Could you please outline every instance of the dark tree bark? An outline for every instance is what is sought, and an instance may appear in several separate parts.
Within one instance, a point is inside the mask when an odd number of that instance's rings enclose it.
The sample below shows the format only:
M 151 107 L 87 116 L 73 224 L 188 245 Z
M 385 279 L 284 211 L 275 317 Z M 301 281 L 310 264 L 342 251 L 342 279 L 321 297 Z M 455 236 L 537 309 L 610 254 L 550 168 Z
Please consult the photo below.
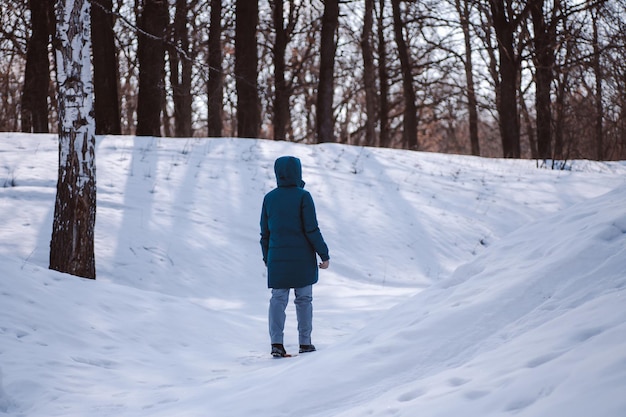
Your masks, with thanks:
M 121 134 L 121 121 L 118 92 L 118 84 L 119 80 L 117 52 L 114 39 L 112 11 L 112 0 L 91 0 L 92 4 L 91 11 L 91 36 L 93 48 L 94 81 L 96 134 Z
M 534 39 L 534 48 L 535 82 L 536 88 L 535 92 L 536 122 L 537 157 L 544 160 L 552 158 L 552 121 L 551 88 L 554 77 L 554 73 L 556 38 L 556 12 L 560 6 L 560 0 L 554 0 L 551 20 L 547 22 L 544 15 L 544 6 L 545 0 L 532 0 L 530 10 L 533 25 Z
M 508 15 L 504 0 L 490 0 L 493 23 L 498 43 L 499 61 L 499 91 L 497 103 L 503 152 L 504 158 L 521 158 L 519 115 L 517 104 L 517 87 L 519 68 L 519 60 L 515 50 L 514 41 L 514 33 L 520 21 Z
M 189 5 L 187 0 L 176 0 L 176 7 L 173 28 L 173 44 L 170 44 L 168 51 L 170 70 L 170 83 L 172 87 L 172 94 L 174 106 L 174 114 L 175 130 L 174 135 L 177 137 L 192 137 L 192 96 L 191 92 L 192 76 L 192 61 L 191 54 L 189 50 L 189 37 L 187 25 L 189 9 Z
M 594 128 L 596 148 L 596 160 L 603 160 L 604 154 L 603 120 L 604 116 L 604 110 L 602 100 L 602 93 L 603 85 L 602 80 L 603 76 L 602 71 L 602 67 L 600 62 L 601 48 L 599 44 L 598 21 L 598 14 L 597 10 L 592 10 L 592 24 L 593 32 L 592 36 L 593 50 L 592 65 L 595 78 L 595 113 Z
M 388 86 L 387 59 L 386 42 L 384 28 L 384 18 L 385 0 L 379 0 L 379 9 L 377 18 L 378 50 L 378 73 L 380 93 L 379 111 L 380 126 L 379 143 L 380 147 L 390 147 L 389 119 Z
M 566 155 L 564 151 L 564 141 L 565 107 L 566 90 L 568 83 L 568 73 L 564 72 L 561 79 L 558 80 L 555 104 L 555 114 L 554 145 L 554 159 L 558 159 L 561 160 L 566 159 Z
M 144 7 L 138 20 L 139 31 L 138 35 L 138 48 L 137 53 L 139 65 L 139 87 L 137 109 L 137 122 L 136 135 L 141 136 L 160 136 L 161 114 L 164 90 L 165 46 L 164 41 L 169 20 L 167 0 L 145 0 Z
M 48 133 L 48 89 L 50 81 L 48 50 L 51 34 L 54 26 L 51 20 L 51 3 L 47 0 L 30 0 L 29 5 L 31 13 L 31 21 L 32 33 L 27 46 L 26 64 L 21 102 L 21 126 L 22 132 L 35 133 Z
M 565 51 L 561 52 L 563 58 L 559 65 L 555 67 L 555 78 L 556 82 L 554 110 L 554 159 L 561 160 L 569 159 L 569 147 L 566 141 L 565 134 L 567 113 L 567 99 L 569 94 L 570 80 L 570 67 L 572 63 L 577 36 L 571 33 L 572 29 L 569 25 L 564 28 L 563 32 L 571 35 L 566 35 L 562 47 Z
M 417 117 L 416 96 L 413 84 L 412 69 L 408 48 L 403 33 L 404 24 L 402 21 L 400 7 L 400 0 L 391 0 L 393 15 L 395 40 L 398 48 L 398 52 L 401 66 L 403 91 L 404 95 L 403 130 L 403 144 L 407 149 L 418 150 L 417 126 L 418 124 Z
M 274 81 L 275 87 L 273 104 L 274 108 L 273 118 L 274 136 L 274 140 L 285 140 L 287 135 L 287 125 L 289 121 L 289 101 L 290 93 L 287 86 L 285 78 L 285 70 L 286 66 L 285 59 L 285 53 L 288 41 L 288 34 L 284 22 L 284 9 L 283 0 L 276 0 L 272 2 L 273 21 L 275 33 L 275 40 L 273 53 L 274 73 Z
M 57 188 L 52 235 L 50 246 L 50 269 L 82 277 L 95 279 L 94 233 L 96 210 L 95 153 L 95 121 L 93 117 L 93 83 L 90 58 L 91 51 L 89 11 L 91 3 L 87 0 L 58 0 L 56 7 L 57 28 L 55 41 L 58 91 L 59 119 L 59 164 Z
M 373 23 L 373 18 L 374 0 L 365 0 L 364 17 L 364 22 L 361 40 L 361 47 L 364 65 L 363 71 L 366 106 L 365 137 L 365 145 L 372 146 L 376 143 L 376 109 L 377 105 L 376 82 L 376 71 L 374 63 L 373 49 L 371 43 Z
M 208 137 L 221 137 L 223 130 L 222 114 L 223 100 L 222 43 L 221 41 L 222 27 L 221 21 L 222 17 L 222 4 L 221 0 L 211 0 L 210 23 L 208 46 L 208 60 L 209 70 L 207 86 L 208 100 L 207 106 L 208 108 Z
M 522 89 L 521 83 L 519 83 L 520 111 L 520 115 L 526 126 L 531 155 L 531 158 L 538 159 L 537 142 L 535 134 L 536 130 L 534 128 L 526 103 L 524 91 Z
M 480 148 L 478 134 L 478 121 L 477 100 L 475 91 L 473 70 L 472 51 L 470 28 L 470 4 L 469 0 L 455 0 L 455 5 L 460 18 L 461 27 L 464 35 L 465 55 L 464 65 L 467 88 L 469 127 L 471 150 L 472 155 L 480 156 Z
M 324 10 L 322 21 L 320 52 L 320 65 L 317 98 L 316 113 L 316 117 L 317 139 L 318 143 L 335 142 L 334 131 L 333 99 L 334 91 L 334 66 L 337 43 L 336 42 L 336 33 L 338 25 L 339 11 L 339 0 L 326 0 L 324 3 Z
M 260 107 L 260 101 L 257 89 L 258 63 L 256 34 L 258 22 L 258 0 L 236 0 L 236 9 L 235 50 L 235 70 L 237 97 L 237 137 L 252 138 L 258 138 L 261 122 Z

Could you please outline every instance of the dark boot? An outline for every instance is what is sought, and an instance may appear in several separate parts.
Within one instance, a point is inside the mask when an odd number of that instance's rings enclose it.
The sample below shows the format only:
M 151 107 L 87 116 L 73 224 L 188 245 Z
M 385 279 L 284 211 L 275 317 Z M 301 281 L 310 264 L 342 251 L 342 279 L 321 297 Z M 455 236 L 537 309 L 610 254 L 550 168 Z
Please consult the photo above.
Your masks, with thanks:
M 313 352 L 317 350 L 316 349 L 314 345 L 310 344 L 308 345 L 300 345 L 299 349 L 299 353 Z
M 271 355 L 274 357 L 284 357 L 288 356 L 288 355 L 283 345 L 284 344 L 272 344 Z

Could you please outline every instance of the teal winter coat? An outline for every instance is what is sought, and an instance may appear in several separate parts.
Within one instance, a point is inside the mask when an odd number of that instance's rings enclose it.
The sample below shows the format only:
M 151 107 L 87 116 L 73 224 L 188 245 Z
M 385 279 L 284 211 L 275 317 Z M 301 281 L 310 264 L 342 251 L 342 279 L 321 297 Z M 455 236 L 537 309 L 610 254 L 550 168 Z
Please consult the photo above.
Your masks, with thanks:
M 263 203 L 260 222 L 261 234 L 261 243 L 263 259 L 268 269 L 268 288 L 299 288 L 316 283 L 318 279 L 317 253 L 323 262 L 329 259 L 328 248 L 319 229 L 313 200 L 309 192 L 303 189 L 302 172 L 300 159 L 290 156 L 285 156 L 277 159 L 274 166 L 278 187 L 266 194 Z

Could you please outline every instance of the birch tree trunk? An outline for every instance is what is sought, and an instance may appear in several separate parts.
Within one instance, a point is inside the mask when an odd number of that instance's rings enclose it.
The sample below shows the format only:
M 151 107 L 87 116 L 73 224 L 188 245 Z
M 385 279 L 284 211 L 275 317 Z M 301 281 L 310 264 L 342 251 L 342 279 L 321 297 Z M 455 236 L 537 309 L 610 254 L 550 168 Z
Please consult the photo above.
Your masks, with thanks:
M 91 69 L 90 4 L 89 0 L 58 0 L 55 9 L 57 23 L 55 45 L 57 72 L 59 119 L 59 164 L 57 190 L 50 253 L 50 269 L 82 277 L 95 279 L 94 233 L 96 209 L 95 156 L 95 122 L 93 114 L 93 81 Z

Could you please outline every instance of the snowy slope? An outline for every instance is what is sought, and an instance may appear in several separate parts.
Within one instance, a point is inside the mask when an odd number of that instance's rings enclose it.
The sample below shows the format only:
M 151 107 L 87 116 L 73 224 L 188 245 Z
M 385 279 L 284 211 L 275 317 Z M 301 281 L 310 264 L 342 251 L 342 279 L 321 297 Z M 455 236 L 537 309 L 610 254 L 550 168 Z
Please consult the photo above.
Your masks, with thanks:
M 58 146 L 54 135 L 0 134 L 0 331 L 0 412 L 13 416 L 384 416 L 504 416 L 591 416 L 626 416 L 626 383 L 626 164 L 574 161 L 568 171 L 537 169 L 534 161 L 489 160 L 480 158 L 351 147 L 334 144 L 311 146 L 258 140 L 103 137 L 97 143 L 98 213 L 96 231 L 97 281 L 79 279 L 46 270 L 55 190 Z M 266 320 L 268 293 L 258 239 L 258 218 L 263 195 L 274 187 L 273 160 L 286 153 L 302 158 L 306 186 L 315 199 L 320 225 L 331 250 L 331 269 L 323 272 L 315 291 L 314 340 L 320 351 L 280 361 L 269 359 Z M 292 305 L 285 334 L 288 351 L 298 348 Z
M 303 378 L 290 378 L 283 391 L 285 395 L 276 401 L 278 410 L 291 410 L 283 415 L 315 415 L 362 416 L 366 415 L 497 416 L 512 414 L 526 416 L 622 416 L 626 410 L 626 305 L 624 300 L 626 283 L 626 186 L 609 195 L 565 210 L 560 214 L 519 229 L 473 261 L 458 269 L 452 276 L 389 311 L 369 325 L 351 340 L 320 354 L 306 364 L 285 373 L 297 371 Z M 271 396 L 273 387 L 260 384 L 246 394 L 261 399 Z M 224 407 L 218 414 L 226 415 L 234 396 L 223 398 Z M 258 406 L 252 405 L 244 411 L 255 412 Z M 323 409 L 318 407 L 323 397 Z

